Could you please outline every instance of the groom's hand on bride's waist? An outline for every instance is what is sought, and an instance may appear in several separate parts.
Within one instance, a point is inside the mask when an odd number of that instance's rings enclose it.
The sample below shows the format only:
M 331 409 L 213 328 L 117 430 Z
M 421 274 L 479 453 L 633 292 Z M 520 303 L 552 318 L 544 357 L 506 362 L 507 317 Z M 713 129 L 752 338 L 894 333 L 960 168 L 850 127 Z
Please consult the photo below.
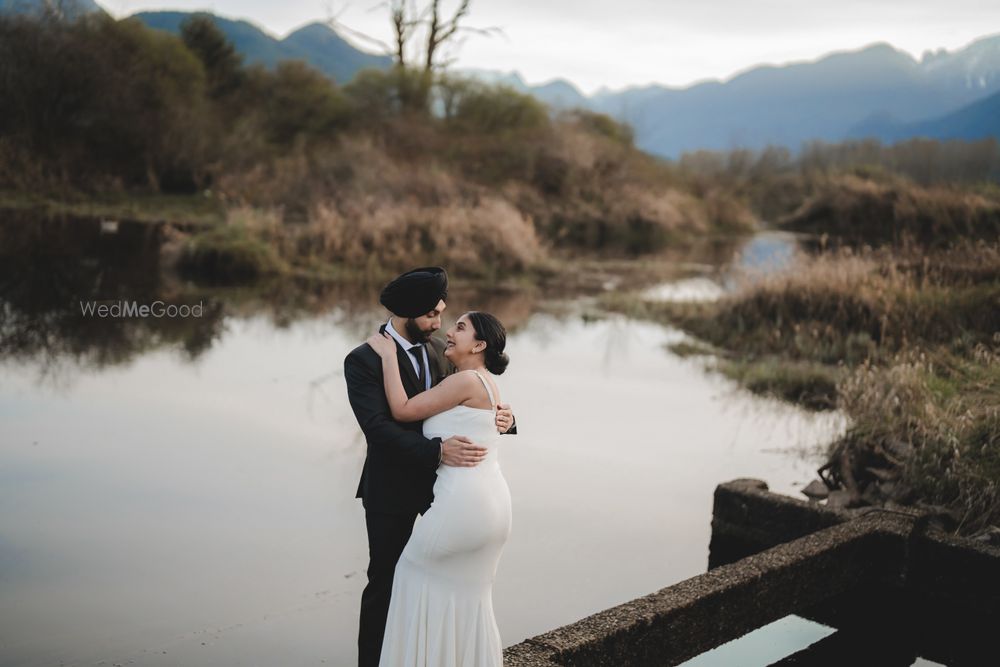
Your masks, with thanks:
M 454 436 L 442 442 L 441 447 L 441 463 L 455 467 L 472 467 L 480 463 L 486 455 L 488 450 L 464 436 Z

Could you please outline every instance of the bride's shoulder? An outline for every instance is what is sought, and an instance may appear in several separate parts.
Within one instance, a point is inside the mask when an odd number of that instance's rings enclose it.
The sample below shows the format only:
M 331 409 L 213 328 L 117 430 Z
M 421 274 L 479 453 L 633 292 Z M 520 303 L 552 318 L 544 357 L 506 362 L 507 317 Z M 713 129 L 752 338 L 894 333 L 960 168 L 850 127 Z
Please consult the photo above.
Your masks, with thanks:
M 462 371 L 457 371 L 447 376 L 442 380 L 442 384 L 448 383 L 455 386 L 462 386 L 467 385 L 472 386 L 473 383 L 478 382 L 476 370 L 464 370 Z
M 459 404 L 476 395 L 478 382 L 474 371 L 458 371 L 444 378 L 438 386 L 455 401 Z
M 486 380 L 487 375 L 474 370 L 458 371 L 447 377 L 450 379 L 454 378 L 455 386 L 460 387 L 462 391 L 469 392 L 471 396 L 480 396 L 485 386 L 487 393 L 493 394 L 499 390 L 494 379 Z
M 461 370 L 450 375 L 441 383 L 450 382 L 455 387 L 460 388 L 473 394 L 477 394 L 481 389 L 483 381 L 481 376 L 476 370 Z

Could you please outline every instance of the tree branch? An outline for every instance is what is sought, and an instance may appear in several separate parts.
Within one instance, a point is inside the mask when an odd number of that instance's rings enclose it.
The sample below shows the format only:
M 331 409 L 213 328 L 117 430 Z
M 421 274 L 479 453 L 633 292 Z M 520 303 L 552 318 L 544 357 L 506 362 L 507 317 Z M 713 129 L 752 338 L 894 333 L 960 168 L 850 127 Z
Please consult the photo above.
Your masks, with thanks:
M 334 11 L 334 2 L 327 0 L 324 4 L 324 8 L 326 16 L 324 23 L 334 31 L 340 35 L 349 35 L 363 41 L 374 45 L 383 51 L 382 55 L 392 55 L 393 51 L 392 47 L 384 41 L 352 28 L 343 23 L 339 19 L 340 15 L 350 6 L 350 3 L 346 3 L 339 13 Z

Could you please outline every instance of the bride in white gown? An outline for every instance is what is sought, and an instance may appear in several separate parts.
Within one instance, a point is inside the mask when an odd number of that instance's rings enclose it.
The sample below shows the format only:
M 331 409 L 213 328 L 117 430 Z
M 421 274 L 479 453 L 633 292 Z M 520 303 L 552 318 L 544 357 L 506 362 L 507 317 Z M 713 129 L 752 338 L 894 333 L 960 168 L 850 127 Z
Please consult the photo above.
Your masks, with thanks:
M 503 372 L 509 360 L 504 353 L 506 334 L 498 319 L 486 313 L 472 312 L 464 314 L 448 332 L 445 355 L 458 370 L 430 389 L 408 399 L 399 374 L 396 343 L 389 337 L 378 333 L 367 340 L 382 359 L 386 393 L 394 418 L 400 421 L 423 421 L 423 433 L 428 438 L 464 435 L 487 450 L 480 463 L 466 467 L 438 466 L 432 506 L 417 522 L 396 566 L 379 667 L 501 667 L 502 646 L 492 607 L 492 588 L 500 555 L 511 529 L 511 504 L 509 491 L 498 463 L 499 436 L 493 415 L 500 397 L 492 377 Z

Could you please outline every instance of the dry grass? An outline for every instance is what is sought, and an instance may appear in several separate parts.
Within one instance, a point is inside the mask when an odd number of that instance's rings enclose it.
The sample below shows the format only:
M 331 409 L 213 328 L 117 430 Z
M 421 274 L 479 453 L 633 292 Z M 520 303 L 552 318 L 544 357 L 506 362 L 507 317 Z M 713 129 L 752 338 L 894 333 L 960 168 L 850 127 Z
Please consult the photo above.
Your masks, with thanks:
M 839 386 L 840 407 L 852 420 L 847 434 L 833 445 L 830 459 L 839 463 L 834 469 L 835 480 L 851 489 L 862 491 L 869 501 L 919 502 L 945 507 L 953 519 L 953 527 L 962 532 L 973 532 L 989 525 L 1000 525 L 1000 335 L 992 346 L 978 345 L 969 356 L 957 356 L 944 351 L 905 351 L 884 366 L 863 364 Z
M 658 250 L 671 243 L 717 231 L 748 230 L 756 223 L 746 207 L 717 189 L 698 197 L 670 183 L 670 174 L 612 130 L 617 126 L 593 128 L 594 118 L 569 116 L 540 128 L 494 137 L 453 133 L 447 125 L 438 127 L 429 119 L 396 118 L 377 132 L 340 137 L 336 142 L 318 145 L 300 144 L 287 153 L 268 160 L 255 160 L 220 176 L 217 191 L 230 207 L 262 209 L 278 216 L 282 228 L 265 233 L 258 226 L 246 226 L 247 233 L 261 232 L 261 241 L 274 246 L 289 265 L 323 273 L 335 267 L 365 274 L 384 273 L 425 262 L 444 264 L 464 275 L 480 278 L 531 271 L 557 255 L 586 253 L 590 257 L 632 257 Z
M 477 200 L 430 206 L 409 202 L 372 202 L 368 208 L 348 205 L 342 211 L 333 205 L 318 205 L 301 238 L 300 251 L 316 254 L 325 260 L 353 265 L 375 262 L 382 269 L 395 270 L 421 264 L 437 264 L 451 267 L 457 274 L 473 277 L 490 277 L 499 272 L 521 272 L 543 259 L 544 253 L 531 221 L 502 198 L 485 196 Z
M 842 249 L 803 259 L 789 271 L 748 280 L 739 291 L 713 304 L 652 304 L 653 316 L 669 319 L 714 344 L 750 356 L 780 355 L 788 358 L 823 362 L 857 364 L 877 354 L 889 355 L 914 345 L 948 345 L 967 346 L 986 341 L 1000 328 L 1000 244 L 979 243 L 929 255 L 898 255 L 883 251 Z
M 962 188 L 943 186 L 922 187 L 898 178 L 886 178 L 878 181 L 851 175 L 833 177 L 793 213 L 779 222 L 784 227 L 798 231 L 827 234 L 856 245 L 868 243 L 903 243 L 911 239 L 925 246 L 943 247 L 960 238 L 995 240 L 1000 237 L 1000 200 Z

